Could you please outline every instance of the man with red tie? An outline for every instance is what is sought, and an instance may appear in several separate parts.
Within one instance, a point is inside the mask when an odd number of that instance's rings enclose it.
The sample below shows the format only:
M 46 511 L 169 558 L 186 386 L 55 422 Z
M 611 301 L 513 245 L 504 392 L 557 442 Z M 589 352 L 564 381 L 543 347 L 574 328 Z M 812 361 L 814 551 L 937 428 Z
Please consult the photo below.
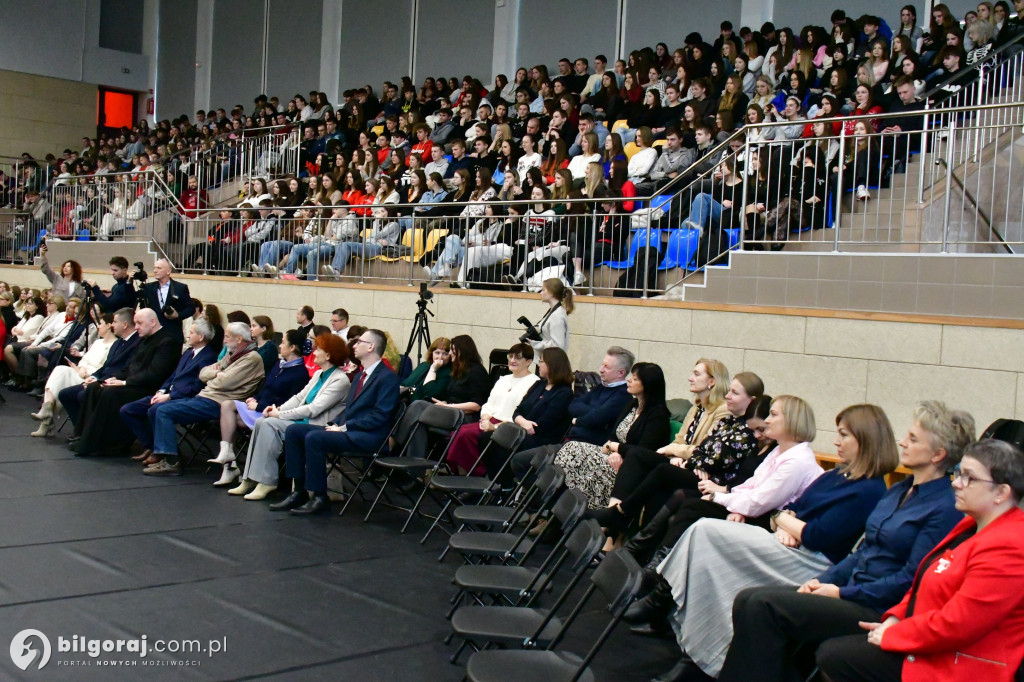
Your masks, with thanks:
M 272 511 L 289 511 L 297 516 L 322 513 L 328 510 L 326 466 L 328 452 L 343 452 L 351 456 L 370 456 L 380 447 L 390 431 L 399 398 L 399 380 L 396 374 L 381 361 L 387 341 L 383 331 L 372 329 L 364 331 L 353 347 L 353 354 L 363 367 L 353 379 L 344 411 L 336 422 L 325 427 L 306 424 L 296 424 L 289 426 L 285 433 L 286 475 L 294 480 L 293 492 L 283 501 L 269 506 Z

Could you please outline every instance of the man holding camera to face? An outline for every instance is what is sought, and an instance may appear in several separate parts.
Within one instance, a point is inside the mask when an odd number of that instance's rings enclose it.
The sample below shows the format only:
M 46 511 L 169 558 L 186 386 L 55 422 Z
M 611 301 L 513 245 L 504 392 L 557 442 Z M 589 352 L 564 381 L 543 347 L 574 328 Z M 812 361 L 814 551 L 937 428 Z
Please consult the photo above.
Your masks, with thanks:
M 112 313 L 122 308 L 135 308 L 137 304 L 137 295 L 128 270 L 129 266 L 127 259 L 122 256 L 114 256 L 109 261 L 110 270 L 115 282 L 109 293 L 105 293 L 93 279 L 86 282 L 94 302 L 99 304 L 104 312 Z
M 153 268 L 154 281 L 147 282 L 140 287 L 138 293 L 139 307 L 153 309 L 161 325 L 177 340 L 180 345 L 184 343 L 182 320 L 191 317 L 195 312 L 188 286 L 170 278 L 174 268 L 165 258 L 157 259 Z

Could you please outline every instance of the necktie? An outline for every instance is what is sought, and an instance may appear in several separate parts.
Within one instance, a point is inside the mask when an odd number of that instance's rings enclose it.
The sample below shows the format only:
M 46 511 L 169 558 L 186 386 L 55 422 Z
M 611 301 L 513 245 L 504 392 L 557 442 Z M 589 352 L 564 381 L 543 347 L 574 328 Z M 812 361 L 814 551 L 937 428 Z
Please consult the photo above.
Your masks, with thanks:
M 362 391 L 366 376 L 364 371 L 360 376 L 360 378 L 357 384 L 354 396 L 354 398 L 358 397 L 361 392 Z

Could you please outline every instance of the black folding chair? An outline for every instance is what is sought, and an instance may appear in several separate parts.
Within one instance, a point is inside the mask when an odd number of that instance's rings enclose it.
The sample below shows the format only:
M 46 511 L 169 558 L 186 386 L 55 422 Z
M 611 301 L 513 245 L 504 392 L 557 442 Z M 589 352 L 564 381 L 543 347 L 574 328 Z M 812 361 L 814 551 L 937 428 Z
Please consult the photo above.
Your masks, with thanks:
M 527 432 L 519 425 L 509 422 L 502 422 L 497 428 L 466 475 L 461 476 L 441 475 L 430 478 L 429 489 L 442 493 L 446 499 L 443 507 L 426 533 L 420 540 L 420 544 L 424 543 L 453 504 L 460 507 L 463 503 L 459 495 L 477 495 L 482 496 L 488 493 L 506 467 L 525 437 Z M 493 450 L 504 450 L 502 463 L 492 478 L 485 476 L 476 476 L 471 473 L 491 455 Z
M 462 555 L 466 563 L 486 563 L 496 557 L 503 565 L 518 557 L 520 565 L 526 559 L 538 543 L 528 537 L 530 524 L 526 524 L 520 533 L 507 532 L 463 531 L 453 534 L 449 540 L 449 546 Z M 588 499 L 580 490 L 568 489 L 561 494 L 551 509 L 552 516 L 559 521 L 565 534 L 571 532 L 588 507 Z
M 348 496 L 338 516 L 343 516 L 350 502 L 357 493 L 365 502 L 366 496 L 362 493 L 361 488 L 364 482 L 373 483 L 373 479 L 368 477 L 373 461 L 386 455 L 390 450 L 389 442 L 395 434 L 405 414 L 406 406 L 402 401 L 398 401 L 392 419 L 392 427 L 387 435 L 373 452 L 338 452 L 330 453 L 328 463 L 328 476 L 336 470 L 343 479 L 352 485 L 352 493 L 346 493 L 344 489 L 337 491 Z M 357 480 L 341 464 L 346 463 L 352 470 L 361 472 Z
M 458 591 L 453 600 L 453 606 L 446 615 L 449 619 L 468 597 L 478 604 L 502 604 L 510 606 L 529 606 L 538 594 L 544 591 L 566 562 L 571 573 L 584 570 L 604 545 L 606 538 L 598 522 L 592 518 L 578 524 L 571 534 L 565 535 L 555 544 L 538 567 L 529 567 L 522 565 L 465 565 L 458 568 L 453 579 Z
M 524 650 L 485 650 L 473 654 L 467 664 L 466 679 L 475 682 L 507 681 L 512 673 L 518 679 L 534 679 L 549 682 L 575 682 L 582 679 L 591 680 L 595 678 L 589 666 L 621 619 L 622 615 L 638 594 L 642 578 L 642 570 L 630 554 L 622 549 L 607 555 L 591 576 L 591 584 L 566 618 L 556 626 L 557 632 L 551 636 L 545 650 L 536 650 L 537 637 L 529 637 L 519 643 L 526 645 Z M 595 593 L 601 593 L 611 617 L 583 659 L 570 652 L 553 650 L 564 638 L 568 629 Z M 541 633 L 558 621 L 553 611 L 536 624 L 535 632 Z M 510 612 L 520 610 L 506 607 L 497 610 Z M 518 617 L 510 614 L 510 620 Z
M 502 604 L 465 606 L 457 609 L 451 616 L 452 631 L 445 641 L 447 645 L 456 634 L 463 638 L 463 642 L 450 658 L 451 663 L 456 663 L 461 652 L 467 647 L 478 649 L 475 639 L 482 636 L 488 643 L 519 646 L 530 637 L 538 623 L 559 608 L 570 595 L 587 569 L 598 555 L 604 542 L 602 531 L 596 521 L 591 520 L 578 526 L 570 537 L 572 544 L 567 540 L 555 553 L 560 558 L 550 570 L 540 569 L 527 586 L 530 596 L 523 596 L 512 606 Z M 569 576 L 551 611 L 533 608 L 536 600 L 551 582 L 557 572 L 567 560 L 570 564 Z M 546 645 L 558 628 L 557 622 L 552 622 L 539 630 L 535 638 L 538 646 Z M 515 569 L 520 567 L 487 566 L 466 568 Z
M 370 462 L 368 472 L 380 468 L 387 472 L 374 501 L 364 517 L 364 521 L 368 521 L 395 472 L 401 472 L 415 479 L 419 475 L 436 472 L 444 461 L 459 428 L 463 424 L 464 414 L 461 410 L 440 405 L 431 405 L 423 411 L 398 456 L 377 457 Z M 426 458 L 405 455 L 414 436 L 419 429 L 428 429 L 447 433 L 447 438 L 436 444 L 431 450 L 436 451 L 439 445 L 443 445 L 437 459 L 431 459 L 429 451 Z M 429 492 L 429 487 L 425 485 L 412 506 L 401 530 L 403 534 L 414 516 L 418 513 L 423 500 Z M 406 497 L 412 500 L 411 496 L 403 492 Z
M 558 493 L 564 485 L 565 471 L 553 462 L 541 469 L 533 484 L 523 490 L 517 499 L 511 496 L 509 500 L 516 500 L 514 504 L 499 506 L 482 503 L 475 505 L 464 505 L 457 508 L 453 515 L 456 522 L 461 523 L 455 533 L 471 530 L 496 529 L 507 531 L 522 523 L 526 524 L 525 532 L 530 531 L 528 511 L 535 504 L 543 512 L 547 511 L 557 498 Z M 451 547 L 450 542 L 439 557 L 438 561 L 443 561 Z

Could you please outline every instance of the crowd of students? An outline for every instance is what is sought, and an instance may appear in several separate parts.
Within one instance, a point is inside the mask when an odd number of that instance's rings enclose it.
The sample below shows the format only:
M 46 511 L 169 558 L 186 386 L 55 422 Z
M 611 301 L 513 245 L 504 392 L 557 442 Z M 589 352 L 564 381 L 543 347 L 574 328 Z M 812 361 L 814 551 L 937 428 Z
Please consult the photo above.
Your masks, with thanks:
M 137 293 L 144 305 L 135 311 L 125 291 L 101 291 L 92 316 L 75 317 L 59 292 L 92 288 L 71 262 L 50 275 L 53 287 L 44 293 L 0 285 L 2 319 L 21 316 L 5 354 L 15 391 L 40 381 L 39 436 L 52 436 L 60 410 L 66 411 L 75 430 L 68 443 L 79 456 L 135 454 L 147 476 L 183 475 L 189 446 L 180 444 L 177 427 L 210 424 L 220 446 L 208 462 L 222 466 L 215 485 L 249 501 L 265 500 L 291 479 L 268 509 L 303 516 L 329 510 L 327 463 L 336 453 L 364 461 L 384 447 L 416 458 L 432 451 L 432 435 L 414 426 L 430 406 L 460 411 L 465 422 L 446 451 L 444 466 L 454 474 L 489 476 L 505 489 L 535 474 L 538 455 L 565 471 L 565 485 L 582 492 L 608 537 L 607 550 L 620 546 L 645 565 L 645 595 L 624 614 L 637 634 L 673 634 L 683 656 L 676 668 L 658 679 L 787 680 L 806 676 L 816 665 L 833 680 L 1012 678 L 1023 655 L 1024 515 L 1017 506 L 1024 494 L 1024 453 L 1008 442 L 977 438 L 973 417 L 936 401 L 921 401 L 908 433 L 898 442 L 886 414 L 877 405 L 851 405 L 835 416 L 838 467 L 823 472 L 810 445 L 818 431 L 813 408 L 798 396 L 768 396 L 768 386 L 751 370 L 735 374 L 713 357 L 697 359 L 687 384 L 693 405 L 673 430 L 663 368 L 618 346 L 610 347 L 591 381 L 576 375 L 563 347 L 550 341 L 513 343 L 505 356 L 506 373 L 495 380 L 470 335 L 434 339 L 419 367 L 404 362 L 386 331 L 350 325 L 346 310 L 333 310 L 329 326 L 317 325 L 309 305 L 296 311 L 296 326 L 276 338 L 271 319 L 199 304 L 157 263 L 155 281 Z M 525 440 L 514 454 L 484 447 L 500 424 L 520 426 Z M 556 520 L 541 518 L 533 534 L 557 538 Z M 54 334 L 21 342 L 30 323 Z M 910 475 L 887 488 L 885 479 L 900 464 Z M 124 274 L 119 261 L 111 263 L 116 287 Z M 549 293 L 545 300 L 553 310 L 564 304 Z
M 956 95 L 978 75 L 969 66 L 1023 33 L 1007 2 L 983 3 L 960 22 L 940 3 L 925 23 L 908 4 L 892 26 L 876 15 L 851 19 L 837 9 L 829 27 L 739 29 L 726 20 L 712 45 L 693 32 L 671 53 L 666 43 L 633 51 L 613 64 L 604 56 L 559 60 L 557 76 L 544 65 L 518 69 L 512 79 L 500 74 L 489 89 L 471 75 L 461 79 L 427 77 L 418 88 L 409 79 L 347 90 L 335 106 L 319 91 L 281 101 L 260 94 L 250 114 L 240 105 L 138 126 L 116 138 L 84 139 L 82 152 L 68 150 L 44 169 L 27 159 L 23 177 L 4 179 L 5 196 L 28 215 L 5 241 L 5 258 L 36 246 L 41 228 L 52 237 L 108 238 L 166 204 L 161 198 L 111 183 L 112 172 L 158 169 L 180 201 L 168 238 L 173 245 L 189 240 L 183 226 L 202 217 L 207 237 L 182 252 L 184 266 L 208 271 L 249 271 L 312 278 L 343 275 L 354 257 L 407 254 L 402 245 L 422 241 L 412 252 L 430 282 L 451 277 L 453 286 L 507 280 L 513 286 L 557 275 L 578 286 L 598 264 L 624 258 L 636 196 L 651 194 L 673 181 L 676 190 L 704 174 L 707 178 L 669 208 L 665 226 L 691 226 L 705 233 L 701 259 L 712 259 L 727 241 L 722 230 L 743 227 L 754 249 L 773 241 L 782 246 L 791 227 L 826 227 L 826 204 L 839 179 L 863 201 L 891 173 L 904 171 L 909 152 L 918 149 L 925 92 L 936 105 Z M 228 178 L 240 167 L 232 146 L 246 129 L 284 135 L 299 126 L 299 173 L 274 176 L 272 158 L 261 163 L 265 176 L 247 178 L 236 206 L 214 218 L 205 189 L 190 177 Z M 884 111 L 898 116 L 816 125 L 815 118 L 877 115 Z M 86 186 L 70 200 L 57 200 L 73 177 Z M 732 150 L 710 155 L 717 142 L 732 136 Z M 841 154 L 836 136 L 843 126 L 851 139 Z M 195 144 L 215 150 L 194 160 L 189 151 Z M 518 206 L 487 204 L 507 200 L 532 201 Z M 414 226 L 422 236 L 411 240 L 405 232 Z M 740 156 L 745 141 L 759 146 Z M 764 121 L 792 124 L 755 128 Z

